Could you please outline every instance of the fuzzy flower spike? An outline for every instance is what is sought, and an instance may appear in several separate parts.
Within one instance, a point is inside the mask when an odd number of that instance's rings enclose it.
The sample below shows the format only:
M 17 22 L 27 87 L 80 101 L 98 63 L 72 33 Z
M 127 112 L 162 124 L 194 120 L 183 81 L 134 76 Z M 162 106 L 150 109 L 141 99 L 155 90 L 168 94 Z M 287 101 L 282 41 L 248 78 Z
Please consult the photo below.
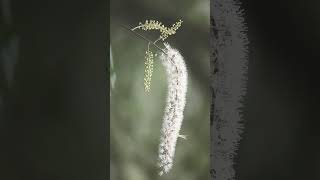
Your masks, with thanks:
M 164 42 L 166 54 L 162 53 L 160 57 L 162 63 L 165 68 L 167 77 L 168 87 L 168 92 L 166 101 L 166 105 L 162 124 L 160 140 L 159 149 L 159 162 L 158 162 L 160 169 L 159 175 L 169 172 L 173 164 L 173 160 L 175 152 L 175 148 L 177 141 L 178 137 L 186 138 L 184 136 L 179 134 L 180 129 L 182 124 L 183 117 L 183 113 L 186 101 L 187 83 L 187 71 L 185 63 L 183 58 L 177 50 L 172 48 L 169 44 L 165 43 Z

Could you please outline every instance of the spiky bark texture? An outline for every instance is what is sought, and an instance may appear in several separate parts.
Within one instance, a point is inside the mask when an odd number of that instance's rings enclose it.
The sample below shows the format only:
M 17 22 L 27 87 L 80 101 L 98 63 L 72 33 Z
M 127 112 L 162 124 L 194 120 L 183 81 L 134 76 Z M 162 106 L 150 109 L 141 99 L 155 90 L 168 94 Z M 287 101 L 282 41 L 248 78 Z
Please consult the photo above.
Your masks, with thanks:
M 183 118 L 183 113 L 186 101 L 187 83 L 187 71 L 185 63 L 183 58 L 179 52 L 175 49 L 171 48 L 170 44 L 165 44 L 166 48 L 166 54 L 162 54 L 160 58 L 165 68 L 166 72 L 168 85 L 168 89 L 167 100 L 162 124 L 160 141 L 159 148 L 159 163 L 160 171 L 159 175 L 162 175 L 164 173 L 168 173 L 171 168 L 172 168 L 174 155 L 175 153 L 175 148 L 179 134 Z
M 218 180 L 233 180 L 235 177 L 234 164 L 233 160 L 237 150 L 241 132 L 243 131 L 241 123 L 242 118 L 241 109 L 243 106 L 243 98 L 246 91 L 247 53 L 247 47 L 248 41 L 245 33 L 246 29 L 244 24 L 243 13 L 240 8 L 239 3 L 235 0 L 212 0 L 211 3 L 211 56 L 211 77 L 212 99 L 210 123 L 211 127 L 211 179 Z

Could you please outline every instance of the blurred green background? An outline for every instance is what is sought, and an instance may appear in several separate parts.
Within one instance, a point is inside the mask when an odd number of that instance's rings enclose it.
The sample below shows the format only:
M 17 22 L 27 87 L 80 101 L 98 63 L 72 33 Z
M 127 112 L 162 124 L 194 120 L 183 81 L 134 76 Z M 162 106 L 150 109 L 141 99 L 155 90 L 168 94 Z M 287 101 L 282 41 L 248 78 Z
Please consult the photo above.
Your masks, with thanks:
M 111 180 L 134 180 L 179 179 L 184 180 L 207 179 L 209 175 L 209 112 L 210 108 L 209 67 L 209 0 L 180 0 L 174 1 L 164 0 L 160 1 L 146 0 L 111 0 L 111 35 L 111 63 L 110 80 L 112 88 L 110 94 L 111 98 L 110 121 L 111 126 L 110 145 L 110 162 Z M 189 74 L 188 83 L 187 101 L 181 133 L 188 136 L 188 140 L 178 139 L 173 168 L 166 176 L 158 176 L 157 160 L 160 131 L 165 103 L 167 87 L 165 71 L 159 59 L 155 58 L 154 65 L 154 71 L 151 84 L 151 93 L 146 93 L 143 86 L 144 70 L 144 57 L 147 46 L 146 42 L 118 25 L 122 24 L 131 28 L 137 26 L 139 22 L 151 19 L 158 20 L 170 27 L 174 23 L 180 19 L 184 22 L 175 35 L 171 36 L 166 40 L 184 56 Z M 137 31 L 152 40 L 156 40 L 160 33 Z M 160 41 L 159 45 L 163 47 Z

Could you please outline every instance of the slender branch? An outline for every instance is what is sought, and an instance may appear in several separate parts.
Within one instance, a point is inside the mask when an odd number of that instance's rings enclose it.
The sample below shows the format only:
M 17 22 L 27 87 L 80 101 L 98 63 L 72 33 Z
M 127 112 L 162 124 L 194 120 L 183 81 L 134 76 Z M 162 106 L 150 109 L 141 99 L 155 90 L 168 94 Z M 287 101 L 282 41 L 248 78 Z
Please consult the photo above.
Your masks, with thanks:
M 136 35 L 136 36 L 141 38 L 148 42 L 154 46 L 158 49 L 162 51 L 163 53 L 167 54 L 164 50 L 157 45 L 156 46 L 155 42 L 152 41 L 142 35 L 127 27 L 125 25 L 119 24 L 121 27 L 131 32 Z

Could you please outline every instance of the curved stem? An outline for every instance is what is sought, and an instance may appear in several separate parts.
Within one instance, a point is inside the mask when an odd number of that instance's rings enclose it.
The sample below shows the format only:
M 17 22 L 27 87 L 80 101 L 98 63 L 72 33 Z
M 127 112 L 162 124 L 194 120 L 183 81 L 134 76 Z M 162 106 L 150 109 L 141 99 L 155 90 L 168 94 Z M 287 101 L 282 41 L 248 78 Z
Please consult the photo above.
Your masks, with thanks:
M 131 29 L 133 31 L 142 27 L 143 26 L 138 26 Z
M 154 41 L 154 44 L 157 44 L 155 43 L 159 41 L 160 40 L 161 40 L 160 36 L 158 39 Z

